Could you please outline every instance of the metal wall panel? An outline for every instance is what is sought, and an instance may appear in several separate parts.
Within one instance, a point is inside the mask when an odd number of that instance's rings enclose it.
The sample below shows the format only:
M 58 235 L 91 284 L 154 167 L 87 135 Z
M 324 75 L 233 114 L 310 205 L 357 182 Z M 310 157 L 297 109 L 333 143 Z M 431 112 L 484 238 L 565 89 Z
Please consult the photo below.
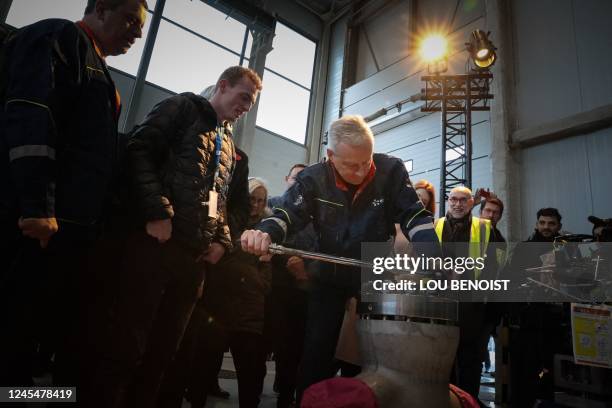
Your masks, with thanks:
M 575 233 L 589 233 L 587 217 L 592 211 L 591 189 L 590 185 L 594 182 L 601 184 L 602 180 L 593 180 L 590 176 L 587 143 L 588 137 L 578 136 L 543 145 L 536 146 L 523 150 L 521 160 L 521 230 L 525 238 L 532 232 L 536 219 L 537 210 L 546 207 L 554 207 L 558 209 L 562 216 L 563 229 Z
M 590 177 L 588 181 L 590 186 L 592 203 L 591 212 L 587 215 L 595 215 L 604 218 L 612 218 L 612 128 L 608 128 L 590 134 L 586 136 L 588 162 L 588 166 Z
M 171 92 L 155 86 L 145 83 L 140 100 L 140 104 L 136 108 L 136 114 L 134 123 L 139 124 L 152 109 L 155 105 L 163 100 L 175 95 L 175 94 Z M 202 90 L 196 90 L 194 92 L 198 93 Z
M 580 84 L 576 53 L 576 47 L 572 14 L 572 0 L 519 0 L 513 2 L 516 43 L 515 48 L 517 58 L 515 62 L 517 85 L 516 89 L 518 128 L 530 127 L 568 116 L 582 111 L 581 104 Z
M 358 82 L 378 72 L 377 65 L 378 61 L 375 60 L 376 56 L 376 52 L 375 48 L 372 53 L 368 44 L 369 38 L 366 30 L 362 27 L 359 31 L 358 45 L 357 52 L 355 75 L 356 81 Z
M 357 56 L 356 83 L 377 72 L 374 57 L 379 67 L 383 69 L 407 56 L 414 39 L 410 32 L 410 1 L 400 1 L 391 3 L 375 16 L 361 25 Z
M 333 25 L 329 47 L 330 47 L 329 54 L 328 71 L 325 95 L 325 99 L 323 117 L 322 132 L 325 133 L 328 129 L 330 124 L 339 117 L 341 98 L 342 77 L 344 56 L 344 46 L 346 35 L 346 27 L 348 16 L 340 19 Z
M 384 152 L 404 160 L 413 160 L 413 169 L 410 173 L 411 180 L 415 182 L 421 179 L 425 179 L 433 183 L 437 192 L 439 191 L 440 177 L 441 147 L 441 118 L 440 113 L 434 113 L 429 115 L 378 134 L 375 137 L 375 151 Z M 475 112 L 473 116 L 472 140 L 473 144 L 472 179 L 472 188 L 492 188 L 492 174 L 490 157 L 491 149 L 489 112 Z M 436 198 L 439 206 L 439 197 Z
M 256 128 L 253 150 L 249 158 L 249 176 L 254 177 L 260 177 L 268 182 L 269 191 L 271 195 L 280 195 L 285 189 L 285 184 L 284 177 L 288 172 L 290 167 L 297 163 L 304 163 L 306 159 L 306 147 L 296 143 L 280 137 L 265 130 L 260 128 Z
M 124 129 L 125 121 L 127 116 L 127 112 L 131 99 L 132 88 L 135 82 L 134 78 L 121 72 L 111 69 L 110 72 L 112 78 L 115 83 L 116 88 L 120 95 L 121 99 L 122 107 L 122 111 L 119 120 L 119 131 L 127 133 L 130 129 Z
M 612 14 L 612 2 L 603 0 L 574 0 L 573 4 L 576 39 L 578 69 L 580 74 L 580 81 L 582 101 L 582 110 L 587 111 L 600 106 L 612 103 L 612 43 L 612 25 L 610 21 Z

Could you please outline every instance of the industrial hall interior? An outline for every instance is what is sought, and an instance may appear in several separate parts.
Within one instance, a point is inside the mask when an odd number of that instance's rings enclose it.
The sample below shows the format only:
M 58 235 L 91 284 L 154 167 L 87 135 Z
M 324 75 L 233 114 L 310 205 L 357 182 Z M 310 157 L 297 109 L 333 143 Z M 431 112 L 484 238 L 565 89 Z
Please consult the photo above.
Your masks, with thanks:
M 483 408 L 612 408 L 612 0 L 0 0 L 0 336 L 0 407 L 165 408 Z

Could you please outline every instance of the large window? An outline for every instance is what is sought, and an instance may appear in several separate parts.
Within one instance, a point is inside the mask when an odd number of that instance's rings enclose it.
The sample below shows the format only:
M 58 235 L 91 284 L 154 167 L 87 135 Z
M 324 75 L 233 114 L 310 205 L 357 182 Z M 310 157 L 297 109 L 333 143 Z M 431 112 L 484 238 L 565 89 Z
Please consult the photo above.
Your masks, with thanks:
M 208 86 L 216 83 L 219 75 L 227 67 L 239 64 L 246 30 L 245 25 L 200 1 L 183 0 L 166 1 L 146 79 L 150 82 L 174 92 L 193 92 L 198 93 Z
M 20 28 L 40 20 L 50 18 L 61 18 L 75 21 L 80 20 L 83 16 L 87 2 L 83 0 L 13 0 L 11 7 L 7 16 L 6 23 L 17 28 Z M 112 67 L 132 75 L 136 75 L 142 54 L 152 15 L 151 11 L 155 8 L 156 0 L 147 0 L 149 10 L 143 31 L 143 37 L 137 40 L 130 49 L 127 54 L 119 56 L 106 58 L 108 65 Z
M 277 23 L 275 35 L 273 42 L 273 50 L 266 56 L 266 66 L 263 79 L 263 90 L 260 97 L 257 119 L 258 126 L 299 143 L 305 142 L 310 101 L 312 80 L 316 47 L 315 43 L 281 23 Z

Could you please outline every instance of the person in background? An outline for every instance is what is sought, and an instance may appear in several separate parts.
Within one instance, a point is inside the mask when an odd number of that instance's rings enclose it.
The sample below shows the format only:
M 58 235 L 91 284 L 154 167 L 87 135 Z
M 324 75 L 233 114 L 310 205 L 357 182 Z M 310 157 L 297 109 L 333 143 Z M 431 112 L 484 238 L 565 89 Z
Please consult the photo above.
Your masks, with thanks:
M 506 241 L 501 232 L 497 229 L 497 225 L 503 216 L 504 204 L 495 194 L 488 191 L 478 190 L 476 194 L 481 199 L 479 208 L 480 218 L 490 220 L 492 228 L 495 230 L 495 234 L 504 242 Z
M 553 402 L 555 393 L 554 380 L 554 353 L 571 354 L 572 350 L 568 347 L 567 334 L 572 331 L 569 316 L 569 308 L 560 303 L 530 302 L 528 303 L 512 303 L 509 309 L 511 347 L 509 351 L 510 371 L 510 381 L 513 386 L 510 391 L 510 400 L 513 406 L 533 406 L 537 399 Z M 558 209 L 550 207 L 539 209 L 536 214 L 536 222 L 534 231 L 527 240 L 517 244 L 512 254 L 509 267 L 511 273 L 524 279 L 531 277 L 537 280 L 539 275 L 527 271 L 528 269 L 543 266 L 543 258 L 553 253 L 555 237 L 561 235 L 562 217 Z
M 417 181 L 413 186 L 417 194 L 421 200 L 426 209 L 430 212 L 433 217 L 435 217 L 436 207 L 436 202 L 435 189 L 432 183 L 424 179 L 420 179 L 422 180 Z
M 424 179 L 415 182 L 413 186 L 418 196 L 426 210 L 430 212 L 431 216 L 435 219 L 436 204 L 435 189 L 432 183 Z M 412 253 L 408 240 L 403 234 L 399 225 L 400 224 L 396 224 L 396 232 L 394 246 L 395 253 L 400 254 L 408 254 Z

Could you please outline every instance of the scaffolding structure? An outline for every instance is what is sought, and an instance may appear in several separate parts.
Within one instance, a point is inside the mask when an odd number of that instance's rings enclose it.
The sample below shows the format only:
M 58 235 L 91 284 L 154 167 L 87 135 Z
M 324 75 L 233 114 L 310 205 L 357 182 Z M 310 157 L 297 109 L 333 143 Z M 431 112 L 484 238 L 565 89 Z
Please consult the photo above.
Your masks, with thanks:
M 445 216 L 445 204 L 451 189 L 461 185 L 472 188 L 472 122 L 471 117 L 473 111 L 489 111 L 488 101 L 494 97 L 490 92 L 490 85 L 493 75 L 488 71 L 474 71 L 466 74 L 454 75 L 429 75 L 421 77 L 425 84 L 425 88 L 421 93 L 421 98 L 426 102 L 421 109 L 424 112 L 442 112 L 442 133 L 440 177 L 440 217 Z

